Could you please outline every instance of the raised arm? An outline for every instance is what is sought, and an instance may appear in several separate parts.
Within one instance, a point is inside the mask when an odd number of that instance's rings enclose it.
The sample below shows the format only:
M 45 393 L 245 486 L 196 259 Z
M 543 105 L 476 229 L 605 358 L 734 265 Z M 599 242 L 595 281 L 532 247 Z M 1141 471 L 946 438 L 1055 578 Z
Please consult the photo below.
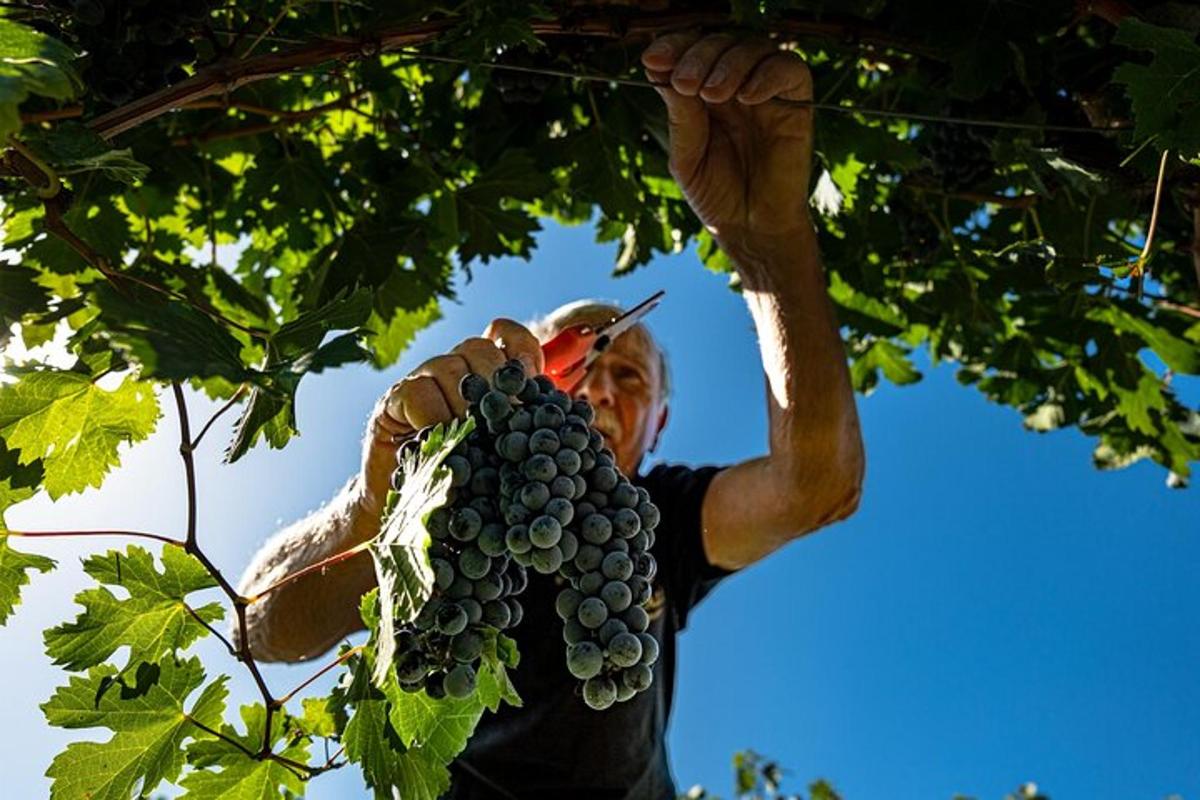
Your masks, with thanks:
M 370 539 L 378 533 L 382 506 L 387 494 L 398 445 L 421 428 L 464 415 L 467 406 L 457 391 L 460 379 L 469 371 L 489 376 L 508 358 L 522 359 L 531 374 L 542 370 L 541 348 L 532 333 L 512 320 L 494 319 L 483 336 L 462 341 L 451 352 L 426 361 L 393 386 L 375 405 L 364 442 L 361 468 L 328 505 L 277 533 L 258 551 L 242 577 L 237 592 L 248 598 L 288 575 Z M 358 610 L 360 598 L 377 584 L 372 557 L 365 551 L 281 586 L 247 607 L 247 630 L 252 655 L 259 661 L 295 661 L 313 658 L 326 652 L 344 637 L 363 628 Z M 236 625 L 231 631 L 235 645 L 240 645 Z
M 808 205 L 812 155 L 812 110 L 765 102 L 774 97 L 796 100 L 812 100 L 811 74 L 801 58 L 763 37 L 720 34 L 679 33 L 661 36 L 641 55 L 649 80 L 671 84 L 657 90 L 666 102 L 670 126 L 670 168 L 694 211 L 736 266 L 759 339 L 768 395 L 769 452 L 720 472 L 709 487 L 702 509 L 703 541 L 709 562 L 735 570 L 758 560 L 793 539 L 852 514 L 858 505 L 865 468 L 865 456 L 845 353 L 827 291 Z

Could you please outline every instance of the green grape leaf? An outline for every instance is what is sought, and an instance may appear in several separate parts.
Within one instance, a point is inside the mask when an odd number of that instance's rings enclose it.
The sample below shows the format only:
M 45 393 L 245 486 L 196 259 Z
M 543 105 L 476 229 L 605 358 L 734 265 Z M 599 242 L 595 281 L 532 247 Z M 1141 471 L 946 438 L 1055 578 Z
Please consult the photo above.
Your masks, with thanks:
M 144 661 L 156 661 L 163 656 L 188 647 L 210 632 L 199 620 L 212 624 L 224 618 L 223 606 L 216 601 L 191 610 L 186 599 L 190 593 L 217 586 L 216 578 L 194 557 L 175 545 L 164 545 L 161 555 L 163 570 L 159 572 L 149 551 L 130 544 L 124 553 L 112 549 L 102 555 L 93 555 L 84 561 L 84 571 L 104 585 L 77 593 L 75 599 L 85 610 L 74 620 L 49 629 L 43 633 L 47 652 L 55 664 L 74 671 L 85 669 L 106 660 L 121 646 L 130 646 L 130 655 L 126 669 Z M 119 598 L 105 586 L 124 588 L 130 596 L 125 599 Z
M 105 326 L 99 336 L 113 345 L 129 360 L 142 365 L 142 375 L 170 381 L 201 377 L 219 376 L 239 384 L 256 376 L 243 362 L 241 355 L 242 345 L 219 323 L 204 313 L 181 301 L 164 299 L 161 295 L 140 287 L 125 285 L 119 290 L 108 284 L 98 284 L 93 292 Z
M 369 551 L 373 558 L 378 585 L 381 622 L 378 649 L 377 669 L 373 676 L 378 686 L 382 686 L 388 675 L 395 651 L 394 627 L 411 620 L 431 596 L 434 579 L 427 552 L 429 537 L 424 523 L 432 510 L 446 503 L 450 486 L 450 471 L 441 464 L 450 453 L 474 428 L 474 418 L 452 421 L 449 427 L 437 425 L 422 443 L 419 452 L 408 455 L 401 466 L 406 477 L 400 491 L 389 493 L 380 532 L 370 543 Z
M 303 732 L 311 736 L 331 737 L 338 733 L 338 727 L 336 717 L 330 705 L 328 696 L 320 698 L 303 698 L 302 705 L 304 712 L 302 716 L 296 720 L 297 726 Z
M 871 342 L 862 353 L 856 356 L 851 366 L 851 376 L 854 387 L 865 394 L 870 392 L 877 383 L 879 369 L 893 383 L 900 385 L 916 382 L 921 379 L 921 374 L 912 364 L 903 348 L 888 339 L 876 339 Z
M 527 259 L 531 256 L 532 232 L 542 229 L 536 219 L 523 210 L 506 206 L 505 201 L 525 200 L 531 202 L 538 199 L 553 187 L 553 179 L 538 169 L 528 152 L 511 147 L 505 150 L 498 162 L 455 193 L 458 226 L 464 238 L 459 247 L 460 258 L 465 265 L 478 257 L 486 263 L 493 256 L 518 255 Z
M 1118 330 L 1138 336 L 1148 346 L 1175 372 L 1194 375 L 1200 374 L 1200 344 L 1194 344 L 1178 337 L 1161 327 L 1152 320 L 1137 316 L 1116 305 L 1107 305 L 1091 309 L 1086 316 L 1090 319 L 1106 323 Z
M 4 441 L 0 438 L 0 625 L 5 624 L 19 602 L 21 587 L 29 583 L 29 570 L 37 570 L 45 574 L 56 567 L 55 560 L 45 556 L 21 552 L 10 547 L 8 543 L 10 537 L 3 515 L 7 508 L 32 496 L 42 478 L 40 462 L 25 466 L 18 464 L 18 453 L 7 448 Z
M 130 184 L 145 178 L 149 172 L 148 167 L 134 159 L 129 148 L 113 149 L 106 140 L 89 127 L 78 122 L 66 121 L 56 125 L 48 131 L 35 138 L 31 137 L 28 144 L 51 165 L 60 176 L 96 171 L 113 180 Z
M 51 295 L 47 290 L 36 282 L 38 275 L 35 271 L 21 266 L 0 262 L 0 350 L 4 347 L 10 337 L 10 328 L 13 323 L 18 322 L 28 313 L 45 309 L 49 303 Z
M 281 796 L 281 787 L 296 796 L 304 796 L 306 783 L 287 766 L 275 760 L 257 760 L 230 742 L 216 738 L 204 738 L 194 742 L 187 747 L 187 760 L 196 770 L 188 774 L 179 784 L 186 790 L 181 798 L 220 798 L 224 800 L 278 800 Z M 262 735 L 266 728 L 266 714 L 264 706 L 256 703 L 242 706 L 240 710 L 246 729 L 244 734 L 228 724 L 221 725 L 220 730 L 224 735 L 240 743 L 250 752 L 257 753 L 262 746 Z M 282 757 L 306 765 L 309 757 L 307 737 L 300 737 L 278 752 L 274 746 L 288 734 L 288 721 L 282 713 L 272 715 L 269 743 L 272 750 Z
M 267 359 L 263 369 L 263 384 L 252 390 L 245 409 L 235 426 L 234 436 L 225 454 L 225 460 L 230 463 L 240 459 L 261 436 L 274 448 L 283 447 L 296 432 L 295 393 L 303 375 L 348 363 L 368 360 L 371 354 L 361 346 L 359 326 L 365 323 L 371 312 L 370 292 L 359 290 L 347 296 L 339 296 L 320 308 L 300 314 L 297 318 L 281 326 L 267 342 Z M 323 338 L 332 331 L 352 330 L 322 345 Z
M 417 333 L 442 317 L 436 297 L 416 310 L 397 309 L 388 321 L 375 312 L 371 315 L 365 326 L 370 335 L 369 340 L 372 352 L 372 360 L 375 367 L 381 369 L 396 363 Z
M 74 372 L 54 370 L 22 370 L 15 373 L 18 380 L 11 384 L 0 384 L 0 434 L 10 447 L 20 451 L 19 463 L 26 465 L 40 458 L 45 472 L 45 488 L 52 499 L 93 486 L 99 487 L 109 469 L 119 464 L 117 452 L 119 443 L 139 441 L 153 433 L 160 411 L 152 386 L 127 378 L 114 391 L 103 390 L 92 383 L 88 376 Z
M 205 687 L 189 711 L 184 710 L 187 697 L 204 682 L 205 675 L 198 657 L 180 660 L 169 657 L 156 664 L 142 662 L 132 684 L 117 675 L 116 667 L 106 664 L 91 668 L 86 677 L 75 676 L 40 707 L 51 725 L 72 729 L 104 726 L 116 734 L 106 742 L 74 742 L 54 759 L 46 774 L 52 779 L 51 800 L 126 800 L 133 795 L 146 796 L 163 780 L 175 782 L 184 764 L 183 743 L 189 738 L 209 737 L 192 720 L 214 729 L 220 724 L 228 691 L 224 674 Z
M 1118 66 L 1113 74 L 1113 82 L 1125 85 L 1133 107 L 1137 136 L 1141 138 L 1157 135 L 1159 147 L 1182 150 L 1187 156 L 1200 152 L 1200 46 L 1184 31 L 1145 23 L 1132 14 L 1122 20 L 1114 37 L 1114 43 L 1133 49 L 1150 51 L 1155 55 L 1149 65 L 1125 63 Z
M 5 18 L 0 13 L 0 141 L 7 141 L 9 135 L 17 133 L 22 128 L 18 107 L 32 94 L 63 100 L 73 98 L 82 86 L 71 65 L 76 55 L 62 42 L 26 26 Z

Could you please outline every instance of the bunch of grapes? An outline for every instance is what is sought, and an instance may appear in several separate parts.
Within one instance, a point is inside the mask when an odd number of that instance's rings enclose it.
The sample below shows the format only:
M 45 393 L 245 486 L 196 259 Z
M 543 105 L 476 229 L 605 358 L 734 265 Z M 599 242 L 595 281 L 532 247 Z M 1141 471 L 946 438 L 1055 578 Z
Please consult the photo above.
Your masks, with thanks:
M 209 16 L 214 2 L 208 0 L 49 0 L 45 4 L 56 11 L 51 17 L 57 30 L 47 31 L 70 43 L 86 54 L 82 78 L 101 105 L 120 105 L 186 78 L 188 74 L 183 67 L 197 61 L 197 52 L 189 38 Z
M 993 174 L 995 168 L 987 138 L 970 126 L 938 123 L 932 126 L 927 134 L 923 136 L 920 151 L 929 162 L 942 187 L 949 191 L 962 191 L 972 188 Z
M 512 359 L 496 370 L 490 381 L 474 373 L 463 377 L 459 389 L 476 426 L 443 461 L 451 474 L 450 498 L 427 518 L 436 590 L 412 623 L 399 631 L 396 669 L 401 685 L 412 692 L 423 689 L 432 696 L 464 696 L 472 691 L 485 634 L 515 626 L 523 615 L 517 596 L 528 586 L 528 568 L 543 576 L 560 575 L 571 584 L 560 592 L 555 605 L 564 622 L 568 671 L 582 681 L 582 697 L 591 708 L 604 709 L 650 687 L 658 643 L 647 631 L 649 620 L 646 608 L 657 566 L 650 552 L 660 515 L 646 491 L 622 476 L 600 433 L 591 426 L 595 412 L 585 400 L 573 400 L 544 375 L 527 378 L 521 362 Z M 394 486 L 403 485 L 403 470 L 395 471 Z

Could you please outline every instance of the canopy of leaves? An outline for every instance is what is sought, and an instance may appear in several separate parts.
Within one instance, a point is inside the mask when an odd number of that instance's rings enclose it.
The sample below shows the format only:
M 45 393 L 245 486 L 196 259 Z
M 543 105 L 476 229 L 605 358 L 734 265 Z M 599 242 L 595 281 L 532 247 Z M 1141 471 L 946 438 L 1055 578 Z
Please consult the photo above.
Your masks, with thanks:
M 1200 357 L 1200 255 L 1193 255 L 1200 179 L 1200 53 L 1197 16 L 1181 4 L 1045 3 L 1006 10 L 986 1 L 887 0 L 563 5 L 465 0 L 446 4 L 261 3 L 227 9 L 194 25 L 191 79 L 115 108 L 94 86 L 89 34 L 71 19 L 39 19 L 12 8 L 0 34 L 35 62 L 6 63 L 0 74 L 0 127 L 19 136 L 3 163 L 5 243 L 20 263 L 0 266 L 0 286 L 13 286 L 0 311 L 30 345 L 65 323 L 82 377 L 129 366 L 142 378 L 191 380 L 215 397 L 239 396 L 245 407 L 228 457 L 237 459 L 258 440 L 282 447 L 295 431 L 294 396 L 303 374 L 360 359 L 388 366 L 452 294 L 452 276 L 503 255 L 532 256 L 541 219 L 594 224 L 599 242 L 613 242 L 618 274 L 697 240 L 702 259 L 714 270 L 733 266 L 698 224 L 667 170 L 665 111 L 652 90 L 616 83 L 545 76 L 516 92 L 506 65 L 640 80 L 639 53 L 657 31 L 683 26 L 765 32 L 807 57 L 818 101 L 845 108 L 818 112 L 815 205 L 822 253 L 859 392 L 870 393 L 881 376 L 900 385 L 921 380 L 910 358 L 915 347 L 958 364 L 961 382 L 1018 411 L 1032 431 L 1074 426 L 1095 439 L 1099 467 L 1153 458 L 1182 486 L 1200 453 L 1196 413 L 1179 402 L 1170 379 L 1196 373 Z M 71 469 L 46 461 L 46 487 L 58 493 L 94 483 L 107 466 L 100 452 L 81 447 Z M 1161 151 L 1169 150 L 1149 260 L 1138 260 L 1150 223 Z M 951 125 L 928 116 L 1013 121 L 1017 127 Z M 21 458 L 38 458 L 50 446 L 25 436 Z M 237 243 L 237 263 L 220 263 L 217 248 Z M 312 335 L 289 339 L 296 325 Z

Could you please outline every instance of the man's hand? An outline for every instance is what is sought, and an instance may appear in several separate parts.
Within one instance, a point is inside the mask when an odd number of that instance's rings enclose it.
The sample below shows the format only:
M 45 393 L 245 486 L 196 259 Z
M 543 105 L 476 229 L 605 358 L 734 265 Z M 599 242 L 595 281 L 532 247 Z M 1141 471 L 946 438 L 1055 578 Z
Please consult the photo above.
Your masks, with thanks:
M 401 443 L 422 428 L 466 415 L 467 405 L 457 389 L 465 373 L 473 372 L 489 378 L 506 360 L 516 358 L 524 364 L 527 374 L 540 374 L 544 366 L 540 344 L 534 335 L 522 325 L 509 319 L 494 319 L 482 336 L 466 339 L 446 354 L 429 359 L 395 384 L 378 402 L 372 414 L 364 447 L 362 467 L 359 483 L 362 507 L 377 529 L 379 516 L 390 485 L 390 477 L 396 466 L 396 451 Z
M 807 209 L 812 150 L 812 109 L 766 102 L 775 97 L 794 100 L 812 100 L 812 78 L 807 66 L 797 53 L 780 50 L 778 44 L 760 36 L 706 35 L 692 32 L 661 35 L 643 52 L 641 58 L 648 80 L 658 83 L 670 82 L 670 86 L 656 89 L 667 104 L 670 135 L 670 169 L 695 213 L 714 235 L 726 241 L 754 235 L 779 236 L 811 224 Z

